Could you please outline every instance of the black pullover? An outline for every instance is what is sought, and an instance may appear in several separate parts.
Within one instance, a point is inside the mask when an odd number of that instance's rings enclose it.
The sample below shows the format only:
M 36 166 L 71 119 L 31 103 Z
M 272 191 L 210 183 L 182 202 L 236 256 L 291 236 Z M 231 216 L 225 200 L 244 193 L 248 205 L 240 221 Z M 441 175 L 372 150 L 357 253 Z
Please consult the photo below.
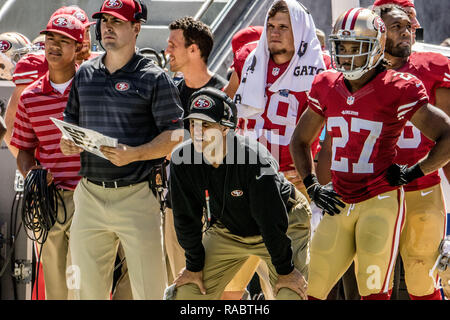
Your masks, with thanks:
M 216 168 L 204 161 L 201 154 L 195 152 L 192 140 L 188 140 L 176 148 L 172 154 L 170 169 L 170 186 L 172 194 L 172 202 L 176 233 L 179 242 L 185 251 L 186 257 L 186 267 L 189 271 L 198 272 L 204 268 L 205 252 L 202 244 L 203 210 L 206 206 L 205 190 L 209 191 L 209 198 L 210 210 L 213 223 L 218 220 L 232 233 L 243 237 L 261 235 L 278 274 L 283 275 L 290 273 L 293 269 L 291 241 L 286 234 L 288 226 L 288 215 L 286 206 L 293 187 L 278 170 L 278 164 L 263 145 L 252 139 L 230 133 L 227 138 L 227 154 L 222 165 Z

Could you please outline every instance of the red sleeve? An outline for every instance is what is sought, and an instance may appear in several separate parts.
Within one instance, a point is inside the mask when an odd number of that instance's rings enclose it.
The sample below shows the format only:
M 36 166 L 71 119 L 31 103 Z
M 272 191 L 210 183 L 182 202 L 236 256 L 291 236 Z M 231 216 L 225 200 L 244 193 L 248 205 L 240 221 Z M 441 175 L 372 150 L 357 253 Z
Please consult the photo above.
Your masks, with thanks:
M 29 119 L 25 106 L 22 99 L 23 94 L 19 100 L 19 101 L 11 140 L 11 145 L 16 147 L 21 150 L 33 150 L 38 146 L 39 142 L 34 131 Z
M 48 65 L 44 55 L 36 55 L 30 54 L 21 58 L 16 65 L 16 67 L 13 76 L 13 82 L 17 85 L 30 84 L 46 73 L 48 69 Z
M 439 88 L 443 87 L 446 88 L 450 88 L 450 59 L 444 56 L 436 53 L 432 60 L 433 64 L 430 66 L 430 70 L 431 74 L 436 76 L 437 78 L 437 83 L 434 88 Z
M 308 107 L 312 110 L 320 115 L 320 116 L 325 117 L 325 113 L 326 109 L 324 102 L 323 104 L 323 99 L 321 99 L 322 101 L 318 98 L 325 95 L 320 93 L 324 91 L 322 91 L 322 86 L 320 82 L 320 80 L 322 77 L 323 73 L 315 77 L 314 81 L 312 85 L 311 90 L 307 93 L 308 101 Z
M 253 42 L 245 45 L 239 50 L 237 52 L 234 57 L 232 66 L 236 72 L 239 78 L 240 81 L 241 79 L 242 71 L 247 57 L 256 47 L 257 46 L 257 42 Z
M 332 69 L 332 63 L 331 58 L 327 53 L 323 52 L 323 57 L 325 65 L 327 70 Z
M 418 109 L 428 103 L 429 99 L 424 85 L 419 79 L 412 75 L 407 73 L 402 73 L 398 72 L 394 74 L 394 77 L 400 77 L 401 79 L 399 84 L 402 88 L 403 92 L 399 101 L 397 109 L 397 115 L 399 120 L 405 119 L 410 120 L 411 118 Z

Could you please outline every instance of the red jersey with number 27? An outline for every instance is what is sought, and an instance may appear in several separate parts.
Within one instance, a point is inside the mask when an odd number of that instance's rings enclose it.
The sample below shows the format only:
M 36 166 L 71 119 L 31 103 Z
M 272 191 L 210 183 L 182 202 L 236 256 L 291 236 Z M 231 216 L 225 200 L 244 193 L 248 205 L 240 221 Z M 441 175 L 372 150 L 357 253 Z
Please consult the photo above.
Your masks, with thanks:
M 428 103 L 428 97 L 424 86 L 421 81 L 409 74 L 388 70 L 379 74 L 362 88 L 351 94 L 345 84 L 343 74 L 333 71 L 327 71 L 316 76 L 308 98 L 309 107 L 320 115 L 326 118 L 328 133 L 332 139 L 332 159 L 331 170 L 334 189 L 346 203 L 357 203 L 397 188 L 390 186 L 385 176 L 386 170 L 394 161 L 396 154 L 396 143 L 406 123 L 420 107 Z
M 240 122 L 240 127 L 244 126 L 245 135 L 253 135 L 257 140 L 265 145 L 280 165 L 280 171 L 288 171 L 294 169 L 293 161 L 290 154 L 289 148 L 289 144 L 297 123 L 300 117 L 307 107 L 307 97 L 305 92 L 294 92 L 287 90 L 281 90 L 277 92 L 273 92 L 269 90 L 270 86 L 284 73 L 289 65 L 290 61 L 280 65 L 276 64 L 272 59 L 269 59 L 266 84 L 266 105 L 264 110 L 261 114 Z M 313 158 L 320 149 L 319 140 L 318 136 L 311 147 Z M 236 70 L 239 75 L 242 70 Z
M 436 89 L 441 87 L 450 88 L 450 60 L 441 54 L 428 52 L 413 52 L 406 63 L 400 68 L 397 71 L 410 73 L 420 79 L 423 83 L 429 96 L 430 104 L 434 105 Z M 398 152 L 395 162 L 401 164 L 413 165 L 426 156 L 436 143 L 425 136 L 410 122 L 408 121 L 397 144 Z M 421 177 L 404 186 L 405 191 L 414 191 L 428 188 L 441 182 L 438 170 L 423 177 Z

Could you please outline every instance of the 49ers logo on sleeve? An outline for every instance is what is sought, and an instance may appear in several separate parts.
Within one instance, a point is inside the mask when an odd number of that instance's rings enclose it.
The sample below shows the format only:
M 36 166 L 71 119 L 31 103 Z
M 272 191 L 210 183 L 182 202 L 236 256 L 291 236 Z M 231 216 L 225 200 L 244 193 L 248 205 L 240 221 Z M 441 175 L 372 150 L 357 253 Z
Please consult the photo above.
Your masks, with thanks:
M 10 48 L 11 50 L 12 45 L 9 41 L 5 40 L 0 40 L 0 50 L 2 53 L 7 52 Z
M 212 107 L 213 103 L 214 102 L 207 97 L 205 96 L 200 96 L 195 100 L 193 104 L 195 109 L 208 109 Z
M 121 1 L 119 0 L 110 0 L 106 2 L 105 5 L 106 8 L 114 9 L 118 9 L 122 7 L 123 5 Z
M 120 82 L 115 85 L 115 89 L 120 92 L 124 92 L 128 90 L 129 90 L 130 86 L 128 82 Z

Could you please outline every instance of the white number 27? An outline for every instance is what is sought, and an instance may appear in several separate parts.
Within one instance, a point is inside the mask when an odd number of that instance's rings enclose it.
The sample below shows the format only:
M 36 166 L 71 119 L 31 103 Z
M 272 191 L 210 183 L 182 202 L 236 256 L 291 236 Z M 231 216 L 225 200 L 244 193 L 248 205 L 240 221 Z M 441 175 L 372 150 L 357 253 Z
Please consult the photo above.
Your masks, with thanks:
M 339 161 L 335 160 L 336 152 L 337 148 L 344 148 L 348 142 L 350 132 L 360 132 L 361 129 L 370 131 L 366 139 L 357 163 L 353 163 L 352 168 L 352 173 L 374 173 L 373 164 L 369 162 L 371 156 L 376 142 L 381 133 L 383 125 L 382 123 L 373 121 L 356 118 L 351 119 L 350 130 L 349 129 L 348 122 L 342 117 L 330 117 L 327 122 L 327 126 L 329 131 L 334 127 L 339 128 L 342 137 L 334 137 L 332 143 L 332 160 L 331 169 L 335 171 L 345 172 L 349 172 L 348 158 L 342 157 Z

